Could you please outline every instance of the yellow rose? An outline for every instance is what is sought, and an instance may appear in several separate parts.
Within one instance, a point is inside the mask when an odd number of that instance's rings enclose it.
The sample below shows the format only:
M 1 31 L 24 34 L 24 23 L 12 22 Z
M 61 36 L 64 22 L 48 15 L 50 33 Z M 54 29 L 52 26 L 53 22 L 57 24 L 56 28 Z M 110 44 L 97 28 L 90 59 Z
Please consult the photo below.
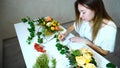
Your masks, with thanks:
M 86 60 L 86 63 L 88 63 L 92 60 L 92 56 L 90 54 L 86 53 L 87 54 L 83 54 L 83 56 Z
M 96 68 L 96 66 L 95 65 L 91 63 L 87 63 L 84 68 Z
M 80 51 L 83 55 L 84 54 L 89 53 L 92 57 L 92 51 L 88 50 L 90 49 L 85 48 L 81 48 Z
M 56 27 L 51 27 L 51 31 L 52 29 L 54 32 L 55 28 Z
M 56 26 L 56 23 L 51 24 L 54 26 Z
M 79 67 L 80 66 L 81 66 L 85 64 L 86 63 L 86 59 L 82 56 L 76 56 L 75 59 L 76 57 L 76 61 Z

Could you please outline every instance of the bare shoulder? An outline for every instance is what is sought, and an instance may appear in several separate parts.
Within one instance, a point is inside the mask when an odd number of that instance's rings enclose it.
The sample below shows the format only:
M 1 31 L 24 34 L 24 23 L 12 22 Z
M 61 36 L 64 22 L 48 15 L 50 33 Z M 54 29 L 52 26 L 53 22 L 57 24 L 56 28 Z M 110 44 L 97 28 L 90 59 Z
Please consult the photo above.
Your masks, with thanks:
M 111 27 L 112 27 L 116 28 L 116 24 L 111 20 L 103 19 L 103 22 L 102 27 L 106 26 L 107 25 Z
M 106 24 L 106 26 L 109 22 L 110 21 L 112 20 L 103 19 L 103 24 Z
M 103 19 L 103 22 L 102 27 L 105 27 L 103 26 L 108 25 L 111 20 L 105 19 Z

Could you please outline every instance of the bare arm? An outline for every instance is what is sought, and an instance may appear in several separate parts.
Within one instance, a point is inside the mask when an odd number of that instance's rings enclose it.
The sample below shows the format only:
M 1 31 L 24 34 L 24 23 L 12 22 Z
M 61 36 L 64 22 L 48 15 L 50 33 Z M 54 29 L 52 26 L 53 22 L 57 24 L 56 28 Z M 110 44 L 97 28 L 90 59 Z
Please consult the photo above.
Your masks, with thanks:
M 104 50 L 98 46 L 97 46 L 91 42 L 89 41 L 88 40 L 87 45 L 102 55 L 106 55 L 110 52 L 106 50 Z
M 79 37 L 72 37 L 70 40 L 73 42 L 81 42 L 86 44 L 94 50 L 98 52 L 99 54 L 103 55 L 107 55 L 109 52 L 110 51 L 104 50 L 98 46 L 97 46 L 89 40 L 85 38 Z
M 62 40 L 60 41 L 64 40 L 64 39 L 68 34 L 74 30 L 74 24 L 72 24 L 66 31 L 64 34 L 59 34 L 58 38 L 60 39 L 58 40 Z
M 66 36 L 74 30 L 74 24 L 72 24 L 67 30 L 64 35 Z

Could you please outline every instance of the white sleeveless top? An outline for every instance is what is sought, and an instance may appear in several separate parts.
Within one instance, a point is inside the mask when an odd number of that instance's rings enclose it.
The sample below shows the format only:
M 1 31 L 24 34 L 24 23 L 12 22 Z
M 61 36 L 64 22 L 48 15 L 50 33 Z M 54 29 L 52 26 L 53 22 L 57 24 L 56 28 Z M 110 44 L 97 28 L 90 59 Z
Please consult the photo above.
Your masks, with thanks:
M 93 42 L 95 45 L 100 47 L 105 50 L 107 50 L 111 52 L 115 51 L 114 50 L 115 45 L 115 41 L 117 29 L 116 25 L 111 21 L 109 21 L 109 23 L 100 29 L 96 38 Z M 81 27 L 77 27 L 75 21 L 74 24 L 75 30 L 80 36 L 81 37 L 87 38 L 88 39 L 92 41 L 92 32 L 91 28 L 89 24 L 89 22 L 83 21 L 81 25 L 78 25 Z

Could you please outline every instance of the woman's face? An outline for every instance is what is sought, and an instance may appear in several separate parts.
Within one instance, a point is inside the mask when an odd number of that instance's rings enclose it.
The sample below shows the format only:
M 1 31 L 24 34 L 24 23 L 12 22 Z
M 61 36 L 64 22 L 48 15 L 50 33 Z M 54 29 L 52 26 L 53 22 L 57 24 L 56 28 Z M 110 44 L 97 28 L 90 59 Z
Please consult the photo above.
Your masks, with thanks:
M 82 20 L 91 22 L 93 19 L 95 15 L 94 11 L 91 10 L 80 4 L 78 4 L 78 9 L 80 13 L 80 17 Z

